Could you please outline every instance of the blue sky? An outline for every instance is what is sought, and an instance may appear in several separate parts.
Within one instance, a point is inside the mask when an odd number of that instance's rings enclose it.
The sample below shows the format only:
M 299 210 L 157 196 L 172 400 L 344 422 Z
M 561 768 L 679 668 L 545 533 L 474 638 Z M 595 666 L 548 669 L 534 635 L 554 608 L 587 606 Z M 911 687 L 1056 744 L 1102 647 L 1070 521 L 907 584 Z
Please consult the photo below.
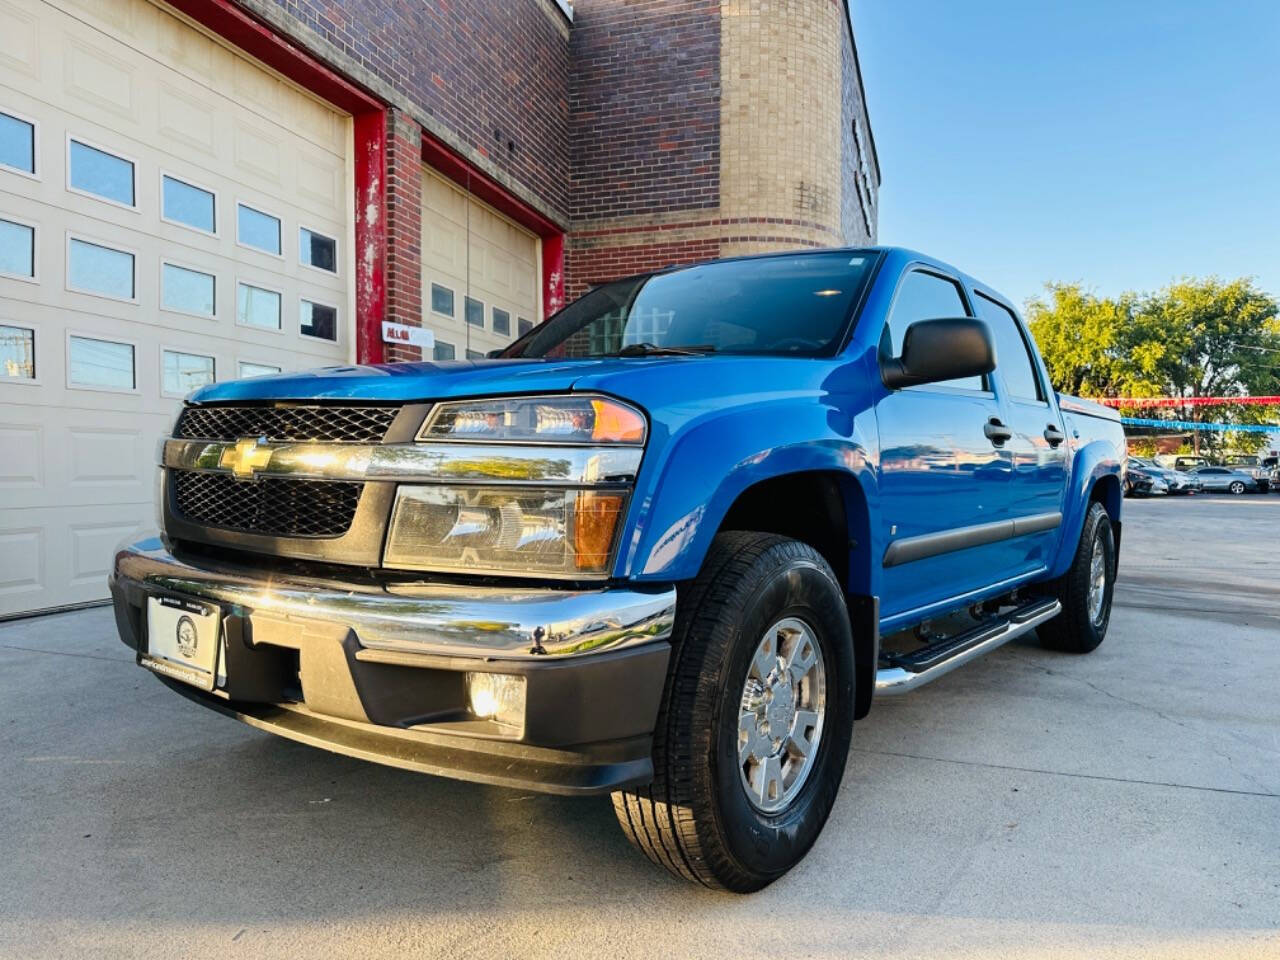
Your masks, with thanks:
M 1072 0 L 849 0 L 882 172 L 880 242 L 914 247 L 950 261 L 1021 303 L 1050 280 L 1082 282 L 1102 294 L 1155 288 L 1183 275 L 1255 276 L 1261 288 L 1280 297 L 1280 1 L 1230 0 L 1217 4 L 1179 0 Z

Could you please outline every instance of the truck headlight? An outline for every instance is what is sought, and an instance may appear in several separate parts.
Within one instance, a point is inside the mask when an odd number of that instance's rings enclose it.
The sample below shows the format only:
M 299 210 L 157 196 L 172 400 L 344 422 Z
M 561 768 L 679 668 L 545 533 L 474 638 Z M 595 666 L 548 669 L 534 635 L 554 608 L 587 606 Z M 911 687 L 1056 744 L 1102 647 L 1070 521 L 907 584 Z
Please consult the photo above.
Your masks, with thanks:
M 417 435 L 420 446 L 432 450 L 430 475 L 407 477 L 397 489 L 383 559 L 385 567 L 429 571 L 571 579 L 608 577 L 647 431 L 645 415 L 632 406 L 608 397 L 585 394 L 501 398 L 438 403 Z
M 495 572 L 542 576 L 598 576 L 607 574 L 626 500 L 626 491 L 488 486 L 402 486 L 397 493 L 385 555 L 386 566 L 449 572 Z
M 641 445 L 645 440 L 646 422 L 642 413 L 630 406 L 605 396 L 562 396 L 520 397 L 489 400 L 449 402 L 436 405 L 417 438 L 423 441 L 478 441 L 492 443 L 523 443 L 612 444 Z

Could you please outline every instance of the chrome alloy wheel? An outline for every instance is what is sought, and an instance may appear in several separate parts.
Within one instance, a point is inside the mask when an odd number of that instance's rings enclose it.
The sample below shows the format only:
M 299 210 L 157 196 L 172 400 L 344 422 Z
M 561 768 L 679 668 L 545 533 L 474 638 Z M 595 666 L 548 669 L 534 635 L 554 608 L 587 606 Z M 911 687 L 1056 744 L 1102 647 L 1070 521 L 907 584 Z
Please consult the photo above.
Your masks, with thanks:
M 1091 623 L 1097 625 L 1101 620 L 1106 591 L 1106 559 L 1104 545 L 1101 538 L 1097 538 L 1094 544 L 1090 563 L 1089 586 L 1087 599 L 1088 611 Z
M 800 619 L 786 618 L 774 624 L 763 636 L 752 659 L 742 694 L 738 730 L 738 754 L 741 784 L 753 806 L 766 813 L 776 813 L 786 808 L 799 792 L 815 764 L 826 711 L 825 665 L 814 631 Z

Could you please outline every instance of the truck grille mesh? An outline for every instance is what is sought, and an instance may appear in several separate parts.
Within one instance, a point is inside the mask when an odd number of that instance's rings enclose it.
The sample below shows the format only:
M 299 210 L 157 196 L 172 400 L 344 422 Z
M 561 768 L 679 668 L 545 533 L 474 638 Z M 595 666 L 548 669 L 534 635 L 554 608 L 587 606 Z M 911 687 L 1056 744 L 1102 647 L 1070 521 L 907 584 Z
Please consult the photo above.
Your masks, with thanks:
M 327 442 L 380 443 L 398 412 L 397 407 L 308 405 L 304 406 L 270 407 L 230 406 L 218 407 L 188 407 L 183 410 L 174 432 L 175 438 L 232 441 L 245 437 L 262 438 L 277 442 Z
M 267 478 L 255 481 L 239 481 L 226 474 L 174 470 L 170 472 L 177 512 L 190 522 L 206 526 L 262 535 L 288 537 L 334 538 L 345 535 L 352 523 L 364 485 L 360 482 L 326 481 Z

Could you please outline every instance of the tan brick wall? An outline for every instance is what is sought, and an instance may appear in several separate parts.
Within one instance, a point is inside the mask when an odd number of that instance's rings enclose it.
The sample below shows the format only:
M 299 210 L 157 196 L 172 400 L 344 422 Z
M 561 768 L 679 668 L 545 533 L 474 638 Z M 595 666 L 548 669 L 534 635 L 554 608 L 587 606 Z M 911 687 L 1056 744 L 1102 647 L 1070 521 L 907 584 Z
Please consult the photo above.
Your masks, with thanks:
M 728 255 L 815 244 L 841 244 L 841 51 L 845 38 L 844 13 L 833 0 L 723 0 L 721 7 L 721 217 L 800 221 L 769 233 L 792 237 L 792 243 L 779 243 L 777 239 L 728 241 L 721 252 Z
M 704 0 L 585 0 L 579 8 L 602 15 L 657 16 L 681 37 L 684 18 L 700 24 L 699 43 L 659 49 L 683 54 L 672 61 L 644 51 L 642 42 L 610 21 L 579 37 L 577 53 L 590 55 L 604 73 L 590 75 L 575 101 L 580 133 L 601 136 L 596 127 L 606 118 L 616 126 L 619 141 L 604 167 L 635 191 L 616 194 L 610 182 L 593 176 L 575 182 L 576 207 L 566 249 L 567 295 L 572 298 L 605 279 L 688 260 L 799 248 L 875 242 L 874 209 L 865 217 L 856 172 L 854 117 L 870 140 L 843 0 L 718 0 L 709 16 L 718 16 L 718 49 L 706 42 Z M 652 98 L 658 80 L 675 87 L 718 92 L 718 122 L 708 124 L 705 95 L 694 110 L 676 98 Z M 681 148 L 706 160 L 699 167 L 681 167 L 679 184 L 664 179 L 662 147 Z M 631 143 L 632 130 L 651 137 L 655 144 Z M 615 61 L 626 63 L 626 73 L 616 75 Z M 873 200 L 878 180 L 865 184 Z

